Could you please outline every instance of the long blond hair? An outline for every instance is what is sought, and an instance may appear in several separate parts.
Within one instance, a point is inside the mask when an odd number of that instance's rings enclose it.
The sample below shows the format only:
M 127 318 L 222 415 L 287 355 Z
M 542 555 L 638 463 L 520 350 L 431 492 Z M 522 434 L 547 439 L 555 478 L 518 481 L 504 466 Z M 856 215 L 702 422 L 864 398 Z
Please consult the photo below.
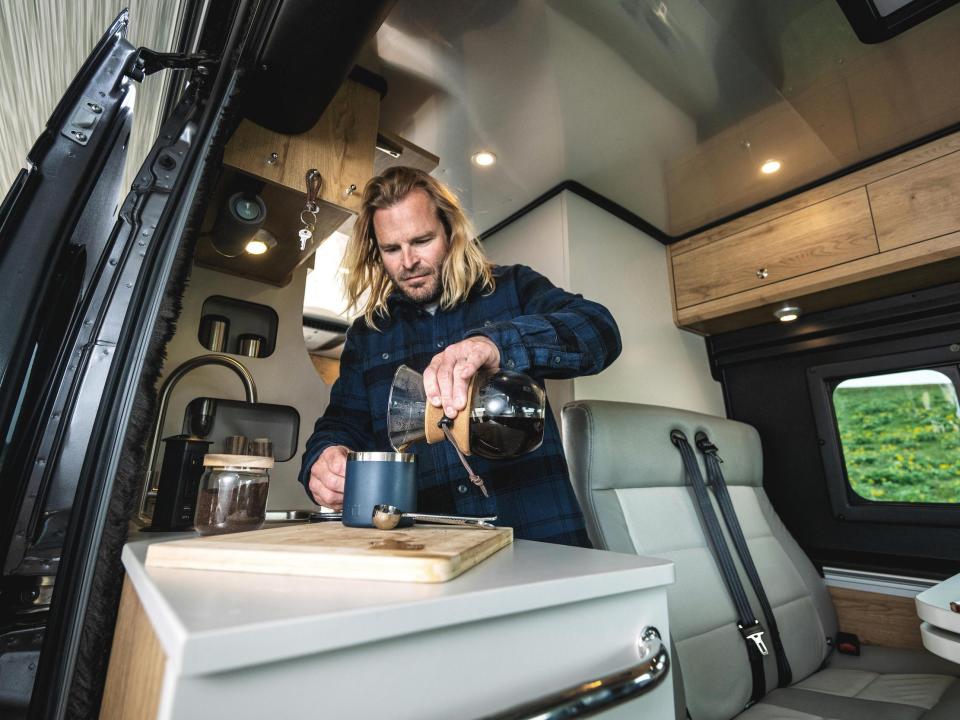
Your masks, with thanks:
M 449 309 L 466 299 L 473 288 L 479 283 L 481 289 L 490 292 L 495 286 L 491 264 L 486 258 L 458 198 L 445 186 L 423 171 L 408 167 L 393 167 L 368 182 L 363 193 L 362 208 L 356 221 L 344 255 L 343 266 L 348 272 L 345 286 L 349 309 L 362 309 L 367 326 L 376 328 L 374 317 L 378 314 L 389 316 L 386 300 L 395 287 L 384 269 L 375 234 L 373 220 L 376 210 L 390 208 L 418 189 L 424 191 L 436 206 L 439 219 L 447 234 L 448 251 L 442 263 L 441 274 L 442 293 L 439 302 L 441 309 Z M 368 290 L 369 294 L 361 308 L 362 295 Z

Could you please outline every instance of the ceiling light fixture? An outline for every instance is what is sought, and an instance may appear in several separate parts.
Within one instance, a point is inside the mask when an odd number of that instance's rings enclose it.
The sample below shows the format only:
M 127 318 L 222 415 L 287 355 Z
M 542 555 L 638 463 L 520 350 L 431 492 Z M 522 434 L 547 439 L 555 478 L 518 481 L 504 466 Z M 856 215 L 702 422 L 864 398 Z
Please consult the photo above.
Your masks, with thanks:
M 471 157 L 472 162 L 476 165 L 484 167 L 493 165 L 497 159 L 494 153 L 487 151 L 481 151 L 473 154 Z
M 781 164 L 778 160 L 772 159 L 768 159 L 760 168 L 761 172 L 765 174 L 771 174 L 775 173 L 780 170 Z
M 274 235 L 268 231 L 261 229 L 245 244 L 245 252 L 252 255 L 262 255 L 277 245 L 277 241 Z
M 784 305 L 773 312 L 775 317 L 782 322 L 787 323 L 797 320 L 801 313 L 801 308 L 794 305 Z

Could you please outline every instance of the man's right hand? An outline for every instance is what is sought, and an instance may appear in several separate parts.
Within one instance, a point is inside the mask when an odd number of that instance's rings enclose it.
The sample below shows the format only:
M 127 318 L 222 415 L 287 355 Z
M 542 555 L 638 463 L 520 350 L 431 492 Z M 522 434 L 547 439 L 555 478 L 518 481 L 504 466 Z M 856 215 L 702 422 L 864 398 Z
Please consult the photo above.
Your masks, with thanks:
M 327 447 L 313 465 L 310 472 L 309 489 L 315 501 L 322 506 L 329 507 L 337 511 L 342 510 L 343 500 L 344 479 L 347 456 L 349 449 L 341 445 Z

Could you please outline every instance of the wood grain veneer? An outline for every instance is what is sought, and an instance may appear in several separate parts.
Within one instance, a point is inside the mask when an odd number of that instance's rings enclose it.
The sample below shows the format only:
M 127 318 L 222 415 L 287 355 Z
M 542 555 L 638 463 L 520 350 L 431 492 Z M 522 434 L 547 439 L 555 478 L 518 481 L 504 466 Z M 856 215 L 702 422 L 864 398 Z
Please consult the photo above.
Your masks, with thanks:
M 868 256 L 878 252 L 866 190 L 860 188 L 718 241 L 672 258 L 677 309 L 679 309 L 764 286 Z M 767 273 L 766 277 L 757 276 L 760 271 Z
M 914 599 L 910 598 L 829 586 L 829 591 L 838 615 L 838 626 L 841 631 L 856 634 L 863 644 L 898 648 L 923 649 L 919 628 L 920 624 Z
M 242 122 L 225 148 L 223 164 L 301 193 L 305 193 L 305 173 L 312 168 L 319 170 L 323 179 L 320 199 L 354 212 L 359 212 L 361 196 L 365 184 L 372 175 L 379 113 L 379 95 L 375 90 L 348 80 L 341 87 L 314 127 L 301 135 L 285 135 L 271 131 L 246 120 Z M 276 163 L 267 162 L 273 152 L 277 154 Z M 354 192 L 345 194 L 350 185 L 357 186 Z
M 166 663 L 164 651 L 129 579 L 125 577 L 100 713 L 100 720 L 153 720 L 157 716 L 161 689 Z
M 953 153 L 867 185 L 880 249 L 885 251 L 960 230 L 960 153 Z

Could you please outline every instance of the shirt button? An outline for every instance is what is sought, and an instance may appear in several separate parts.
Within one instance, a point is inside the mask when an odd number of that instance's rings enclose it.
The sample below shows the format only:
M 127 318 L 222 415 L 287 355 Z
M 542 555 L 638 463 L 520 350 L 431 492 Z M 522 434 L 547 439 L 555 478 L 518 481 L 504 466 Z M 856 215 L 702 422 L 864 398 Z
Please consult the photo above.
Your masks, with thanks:
M 381 356 L 383 360 L 385 360 L 389 359 L 389 353 L 384 352 Z
M 462 494 L 466 494 L 468 491 L 468 487 L 464 484 L 460 484 L 458 487 L 458 491 Z
M 512 359 L 508 359 L 506 363 L 507 367 L 512 368 L 516 365 Z
M 444 345 L 443 341 L 439 341 L 435 344 L 438 348 L 442 348 Z
M 554 364 L 559 365 L 561 361 L 561 359 L 559 356 L 555 356 L 553 359 Z
M 492 325 L 493 324 L 492 321 L 488 320 L 487 320 L 482 324 L 486 327 L 488 327 Z

